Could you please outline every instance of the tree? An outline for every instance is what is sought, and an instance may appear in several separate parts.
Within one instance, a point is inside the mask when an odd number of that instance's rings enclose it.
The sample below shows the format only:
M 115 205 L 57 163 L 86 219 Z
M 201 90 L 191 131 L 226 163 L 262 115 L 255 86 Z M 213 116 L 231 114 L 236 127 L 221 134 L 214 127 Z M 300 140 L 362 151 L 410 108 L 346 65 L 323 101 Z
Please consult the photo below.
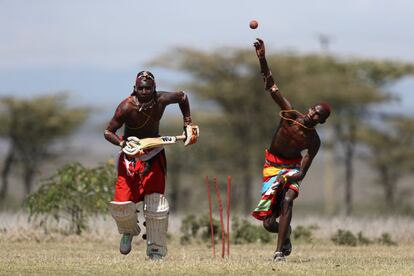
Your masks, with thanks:
M 352 213 L 353 192 L 352 188 L 353 184 L 353 162 L 355 155 L 355 149 L 358 143 L 357 134 L 364 122 L 368 120 L 375 114 L 380 112 L 372 108 L 379 104 L 391 101 L 397 99 L 390 92 L 386 90 L 387 86 L 403 77 L 414 73 L 414 66 L 410 64 L 406 64 L 399 62 L 367 60 L 352 60 L 339 63 L 343 76 L 342 81 L 336 81 L 341 89 L 335 91 L 335 96 L 329 101 L 333 104 L 336 115 L 333 121 L 334 125 L 335 137 L 344 152 L 345 170 L 345 211 L 348 216 Z
M 400 179 L 408 174 L 414 173 L 414 119 L 406 116 L 393 116 L 382 118 L 382 127 L 368 125 L 361 129 L 358 135 L 360 139 L 368 149 L 368 153 L 364 155 L 365 159 L 376 172 L 377 176 L 377 183 L 383 188 L 384 194 L 384 198 L 386 205 L 393 209 L 397 199 L 398 187 L 398 183 Z
M 20 99 L 13 97 L 6 97 L 0 98 L 0 136 L 10 141 L 9 149 L 5 159 L 2 171 L 2 186 L 0 192 L 0 198 L 5 198 L 8 187 L 8 178 L 13 164 L 19 164 L 23 170 L 22 176 L 26 194 L 31 193 L 33 181 L 35 174 L 43 163 L 47 160 L 55 157 L 56 150 L 53 149 L 53 145 L 61 138 L 66 138 L 78 128 L 86 119 L 88 112 L 86 108 L 82 107 L 69 107 L 67 101 L 69 95 L 65 93 L 61 93 L 56 95 L 43 96 L 31 99 Z

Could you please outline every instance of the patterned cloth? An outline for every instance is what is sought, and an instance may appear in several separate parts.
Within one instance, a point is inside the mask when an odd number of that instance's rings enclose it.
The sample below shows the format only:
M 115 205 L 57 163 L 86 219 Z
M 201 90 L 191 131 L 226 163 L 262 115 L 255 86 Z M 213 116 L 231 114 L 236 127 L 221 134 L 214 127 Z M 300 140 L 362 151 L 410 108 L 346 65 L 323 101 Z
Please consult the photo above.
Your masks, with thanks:
M 114 201 L 132 201 L 136 203 L 142 201 L 145 195 L 153 193 L 157 193 L 164 194 L 165 190 L 166 168 L 166 159 L 164 150 L 154 150 L 155 155 L 153 155 L 152 151 L 148 153 L 140 158 L 128 158 L 125 154 L 121 152 L 118 163 L 118 174 L 114 196 Z M 148 160 L 147 157 L 151 157 Z
M 262 220 L 273 213 L 273 208 L 277 203 L 278 195 L 282 192 L 284 188 L 291 189 L 295 191 L 297 196 L 299 193 L 300 182 L 288 182 L 283 185 L 283 188 L 276 180 L 280 175 L 284 175 L 289 176 L 298 173 L 300 169 L 301 158 L 290 160 L 284 159 L 272 154 L 267 150 L 265 152 L 265 162 L 263 170 L 263 182 L 261 190 L 261 199 L 256 209 L 252 212 L 252 216 L 259 220 Z

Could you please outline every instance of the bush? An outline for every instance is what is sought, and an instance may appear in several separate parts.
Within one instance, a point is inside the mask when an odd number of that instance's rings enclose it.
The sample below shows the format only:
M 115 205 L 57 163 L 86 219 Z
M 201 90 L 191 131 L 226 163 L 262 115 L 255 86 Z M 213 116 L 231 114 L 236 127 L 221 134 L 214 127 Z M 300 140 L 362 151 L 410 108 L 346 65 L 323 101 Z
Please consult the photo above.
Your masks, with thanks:
M 313 238 L 312 235 L 312 230 L 315 229 L 315 226 L 310 226 L 306 227 L 299 225 L 292 231 L 292 237 L 296 240 L 302 240 L 306 242 L 311 242 Z
M 203 215 L 198 219 L 199 226 L 200 225 L 199 229 L 201 230 L 201 239 L 205 242 L 211 241 L 211 232 L 210 219 L 208 214 L 207 213 Z M 216 220 L 213 216 L 213 220 L 212 222 L 213 226 L 213 230 L 215 241 L 216 243 L 220 238 L 221 240 L 221 229 L 220 222 L 217 218 Z
M 26 203 L 29 214 L 29 219 L 41 215 L 45 215 L 45 219 L 52 217 L 58 221 L 61 219 L 67 219 L 70 223 L 69 233 L 73 233 L 80 234 L 86 228 L 88 218 L 92 215 L 100 213 L 107 212 L 108 203 L 112 199 L 113 191 L 116 175 L 113 162 L 109 162 L 106 164 L 95 168 L 89 169 L 85 168 L 79 163 L 72 163 L 65 166 L 58 170 L 55 175 L 45 180 L 43 180 L 38 191 L 28 196 Z
M 265 230 L 262 226 L 257 226 L 253 225 L 246 220 L 245 219 L 241 220 L 237 217 L 233 217 L 232 227 L 233 235 L 232 239 L 233 243 L 238 244 L 242 244 L 258 242 L 267 243 L 271 241 L 271 234 Z
M 210 242 L 211 240 L 211 231 L 209 214 L 203 214 L 198 218 L 194 215 L 189 215 L 182 220 L 182 223 L 180 228 L 182 235 L 180 239 L 181 244 L 188 244 L 195 241 Z M 259 242 L 266 243 L 271 241 L 271 235 L 262 227 L 253 225 L 246 220 L 241 220 L 236 216 L 232 218 L 231 241 L 234 244 L 241 244 Z M 221 228 L 219 220 L 213 218 L 213 229 L 215 242 L 218 242 L 221 238 Z
M 182 224 L 181 225 L 180 230 L 183 234 L 180 239 L 181 244 L 186 244 L 191 243 L 191 240 L 195 238 L 197 234 L 199 227 L 200 227 L 196 220 L 196 219 L 195 215 L 188 215 L 187 217 L 182 220 Z
M 347 230 L 345 230 L 339 229 L 337 233 L 332 238 L 332 240 L 335 244 L 340 245 L 356 246 L 357 244 L 357 239 L 355 235 L 351 232 Z
M 182 220 L 182 223 L 180 229 L 182 235 L 180 239 L 181 244 L 188 244 L 194 241 L 200 241 L 206 242 L 211 240 L 211 228 L 210 223 L 209 214 L 204 214 L 197 218 L 194 214 L 190 214 Z M 216 233 L 221 233 L 221 229 L 219 221 L 213 218 L 213 231 L 215 235 L 215 243 L 219 239 L 219 235 Z
M 391 236 L 387 233 L 383 233 L 381 237 L 374 240 L 374 241 L 369 239 L 364 236 L 362 232 L 358 232 L 357 236 L 356 236 L 351 232 L 347 230 L 343 230 L 339 229 L 337 233 L 332 238 L 332 240 L 335 244 L 340 245 L 356 246 L 359 245 L 368 245 L 373 243 L 376 242 L 380 244 L 387 245 L 396 245 L 396 242 L 392 241 Z
M 384 245 L 393 246 L 397 245 L 397 243 L 391 239 L 391 237 L 389 233 L 383 233 L 379 239 L 377 240 L 378 242 L 379 243 Z
M 363 235 L 361 231 L 360 232 L 359 231 L 357 235 L 358 241 L 358 243 L 362 245 L 367 245 L 372 244 L 372 241 L 364 236 Z

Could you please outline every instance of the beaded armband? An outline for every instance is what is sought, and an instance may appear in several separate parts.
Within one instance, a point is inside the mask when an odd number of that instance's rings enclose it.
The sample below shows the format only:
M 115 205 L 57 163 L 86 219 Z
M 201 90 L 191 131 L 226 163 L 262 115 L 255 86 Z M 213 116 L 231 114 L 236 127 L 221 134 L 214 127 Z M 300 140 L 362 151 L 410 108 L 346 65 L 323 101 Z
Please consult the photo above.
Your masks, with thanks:
M 276 84 L 272 84 L 274 85 L 268 89 L 268 90 L 270 94 L 274 94 L 280 91 L 279 90 L 279 89 Z

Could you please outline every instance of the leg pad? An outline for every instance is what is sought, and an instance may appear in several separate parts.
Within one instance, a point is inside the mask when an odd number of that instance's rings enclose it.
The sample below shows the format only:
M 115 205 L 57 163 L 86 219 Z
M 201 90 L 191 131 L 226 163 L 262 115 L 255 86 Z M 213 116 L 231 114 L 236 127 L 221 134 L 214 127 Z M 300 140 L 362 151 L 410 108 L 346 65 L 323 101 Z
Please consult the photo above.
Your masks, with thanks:
M 167 255 L 166 236 L 168 227 L 168 223 L 169 207 L 168 202 L 164 195 L 156 193 L 144 196 L 144 214 L 146 221 L 147 247 L 147 255 L 152 259 L 158 259 L 163 257 Z
M 140 231 L 141 231 L 139 226 L 137 222 L 138 216 L 137 218 L 136 205 L 133 201 L 121 202 L 111 201 L 109 205 L 109 210 L 116 223 L 120 234 L 124 234 L 139 235 Z

